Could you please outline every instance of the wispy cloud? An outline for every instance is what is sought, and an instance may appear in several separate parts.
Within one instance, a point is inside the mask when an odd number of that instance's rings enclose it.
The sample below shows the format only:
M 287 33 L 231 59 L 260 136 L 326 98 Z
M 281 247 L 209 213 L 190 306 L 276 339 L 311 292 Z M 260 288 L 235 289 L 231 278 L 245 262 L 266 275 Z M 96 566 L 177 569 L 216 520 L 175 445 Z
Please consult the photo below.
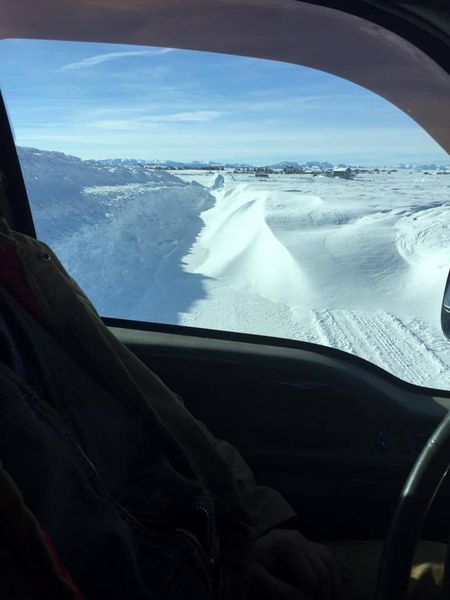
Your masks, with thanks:
M 159 114 L 132 119 L 114 120 L 101 120 L 93 122 L 92 126 L 99 129 L 112 130 L 129 130 L 149 124 L 187 122 L 207 122 L 218 118 L 225 113 L 217 111 L 197 111 L 181 112 L 169 114 Z
M 93 67 L 101 63 L 113 61 L 129 57 L 142 56 L 154 56 L 167 54 L 175 51 L 175 49 L 167 48 L 162 48 L 161 49 L 141 50 L 131 51 L 113 52 L 95 55 L 84 59 L 80 61 L 64 65 L 58 70 L 65 71 L 75 70 Z
M 218 111 L 202 110 L 198 110 L 196 111 L 181 112 L 170 114 L 158 115 L 147 117 L 142 117 L 142 122 L 181 122 L 204 121 L 210 121 L 220 117 L 223 113 Z

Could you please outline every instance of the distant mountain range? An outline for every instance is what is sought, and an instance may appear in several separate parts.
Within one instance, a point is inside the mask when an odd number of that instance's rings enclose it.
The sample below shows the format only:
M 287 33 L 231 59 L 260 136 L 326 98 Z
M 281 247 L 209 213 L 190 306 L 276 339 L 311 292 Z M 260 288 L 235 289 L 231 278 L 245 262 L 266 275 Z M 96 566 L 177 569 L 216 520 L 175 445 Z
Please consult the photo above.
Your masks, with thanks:
M 180 168 L 191 169 L 200 168 L 251 168 L 256 165 L 238 162 L 227 163 L 222 163 L 214 161 L 181 161 L 149 159 L 105 159 L 94 161 L 98 164 L 103 164 L 107 166 L 125 166 L 149 165 L 175 169 Z M 349 166 L 356 167 L 357 165 L 351 165 L 347 163 L 332 163 L 328 161 L 281 161 L 276 163 L 258 165 L 274 169 L 282 169 L 290 167 L 298 168 L 302 167 L 307 168 L 317 167 L 323 170 L 332 168 L 336 166 Z M 438 165 L 434 163 L 414 164 L 402 164 L 396 165 L 384 165 L 383 168 L 393 168 L 413 170 L 448 170 L 450 165 Z
M 141 168 L 145 166 L 158 166 L 169 169 L 183 169 L 234 168 L 251 168 L 256 166 L 253 164 L 238 162 L 228 162 L 222 163 L 215 161 L 181 161 L 152 159 L 120 158 L 112 159 L 99 159 L 101 160 L 90 159 L 83 161 L 87 165 L 108 167 Z M 336 166 L 350 166 L 355 167 L 358 165 L 351 165 L 344 163 L 332 163 L 328 161 L 281 161 L 276 163 L 258 165 L 274 169 L 282 169 L 290 167 L 298 168 L 302 167 L 307 168 L 317 167 L 323 170 L 332 168 Z M 416 164 L 399 164 L 394 168 L 403 169 L 410 169 L 431 171 L 438 170 L 450 170 L 450 165 L 437 165 L 433 163 Z M 35 156 L 42 155 L 50 155 L 75 161 L 80 161 L 81 159 L 55 151 L 45 151 L 32 148 L 19 148 L 19 152 L 33 152 Z M 392 168 L 394 165 L 385 165 L 384 168 Z
M 346 165 L 335 165 L 327 161 L 283 161 L 273 164 L 267 166 L 273 169 L 282 169 L 290 167 L 298 168 L 303 167 L 311 168 L 314 167 L 318 167 L 321 169 L 328 169 L 334 166 L 348 166 Z
M 426 163 L 424 164 L 413 165 L 409 164 L 401 164 L 397 167 L 400 169 L 405 169 L 426 170 L 432 171 L 437 170 L 447 170 L 450 168 L 449 165 L 437 165 L 434 163 Z

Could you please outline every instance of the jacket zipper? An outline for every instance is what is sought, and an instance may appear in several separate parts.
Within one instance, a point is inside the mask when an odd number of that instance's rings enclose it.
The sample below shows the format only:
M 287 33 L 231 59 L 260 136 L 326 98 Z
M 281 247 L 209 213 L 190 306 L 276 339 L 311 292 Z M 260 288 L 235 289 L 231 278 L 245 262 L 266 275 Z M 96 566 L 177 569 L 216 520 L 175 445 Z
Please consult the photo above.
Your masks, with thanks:
M 199 550 L 204 558 L 210 574 L 210 586 L 212 597 L 216 598 L 219 582 L 220 573 L 218 560 L 214 553 L 213 542 L 214 520 L 212 513 L 208 508 L 200 504 L 196 504 L 193 509 L 203 513 L 206 519 L 207 528 L 206 535 L 206 548 L 204 548 L 194 533 L 187 529 L 182 527 L 171 529 L 176 533 L 190 540 Z M 94 476 L 98 486 L 106 499 L 117 511 L 125 520 L 131 523 L 139 530 L 147 534 L 149 533 L 149 528 L 128 511 L 125 507 L 112 496 L 104 483 L 95 466 L 73 434 L 71 430 L 67 428 L 68 433 L 79 453 L 87 465 Z
M 210 566 L 214 566 L 216 559 L 214 555 L 213 541 L 214 521 L 213 516 L 211 512 L 208 508 L 203 505 L 198 504 L 193 509 L 202 512 L 206 520 L 207 527 L 206 542 L 206 552 L 208 561 Z
M 197 537 L 189 530 L 185 528 L 178 527 L 173 530 L 174 531 L 178 534 L 179 534 L 193 542 L 202 552 L 206 557 L 206 555 L 205 551 Z
M 175 528 L 175 531 L 193 541 L 200 547 L 207 560 L 208 565 L 212 568 L 215 565 L 216 561 L 213 550 L 213 517 L 210 510 L 202 504 L 196 504 L 192 510 L 202 512 L 206 521 L 206 536 L 205 549 L 195 534 L 190 530 L 186 528 L 180 527 Z
M 67 428 L 67 432 L 75 445 L 79 453 L 95 477 L 97 484 L 105 498 L 112 504 L 125 519 L 131 522 L 139 529 L 148 532 L 148 528 L 111 495 L 93 463 L 73 434 L 71 430 Z M 204 505 L 196 504 L 193 509 L 203 513 L 205 517 L 207 525 L 206 544 L 205 550 L 202 545 L 194 533 L 185 528 L 179 527 L 172 530 L 189 539 L 197 545 L 204 555 L 209 566 L 212 570 L 216 563 L 216 559 L 213 555 L 213 517 L 210 511 Z

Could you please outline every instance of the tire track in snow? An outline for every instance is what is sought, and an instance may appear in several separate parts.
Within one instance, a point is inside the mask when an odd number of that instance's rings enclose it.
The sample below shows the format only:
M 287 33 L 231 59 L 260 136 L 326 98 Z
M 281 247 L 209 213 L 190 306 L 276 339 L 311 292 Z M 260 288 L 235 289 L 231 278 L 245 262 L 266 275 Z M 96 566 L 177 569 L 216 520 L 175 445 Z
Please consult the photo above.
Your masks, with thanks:
M 338 310 L 332 311 L 326 309 L 313 311 L 314 317 L 313 325 L 317 335 L 323 344 L 340 349 L 370 361 L 401 378 L 416 384 L 439 387 L 439 382 L 447 381 L 450 364 L 450 359 L 444 362 L 446 355 L 439 356 L 434 348 L 435 344 L 421 338 L 420 324 L 413 328 L 405 326 L 401 319 L 389 313 Z

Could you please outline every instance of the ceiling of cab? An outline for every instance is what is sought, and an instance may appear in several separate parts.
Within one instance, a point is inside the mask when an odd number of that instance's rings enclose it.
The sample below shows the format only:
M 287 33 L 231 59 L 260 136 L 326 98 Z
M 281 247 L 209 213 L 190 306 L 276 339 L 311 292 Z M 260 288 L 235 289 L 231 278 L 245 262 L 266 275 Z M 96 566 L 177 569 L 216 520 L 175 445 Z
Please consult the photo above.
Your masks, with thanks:
M 323 70 L 357 83 L 386 98 L 410 115 L 446 150 L 450 152 L 450 75 L 424 52 L 392 31 L 375 23 L 346 12 L 313 3 L 293 0 L 9 0 L 0 0 L 0 38 L 36 38 L 163 46 L 243 55 L 285 61 Z M 434 18 L 439 20 L 439 13 L 433 12 Z

